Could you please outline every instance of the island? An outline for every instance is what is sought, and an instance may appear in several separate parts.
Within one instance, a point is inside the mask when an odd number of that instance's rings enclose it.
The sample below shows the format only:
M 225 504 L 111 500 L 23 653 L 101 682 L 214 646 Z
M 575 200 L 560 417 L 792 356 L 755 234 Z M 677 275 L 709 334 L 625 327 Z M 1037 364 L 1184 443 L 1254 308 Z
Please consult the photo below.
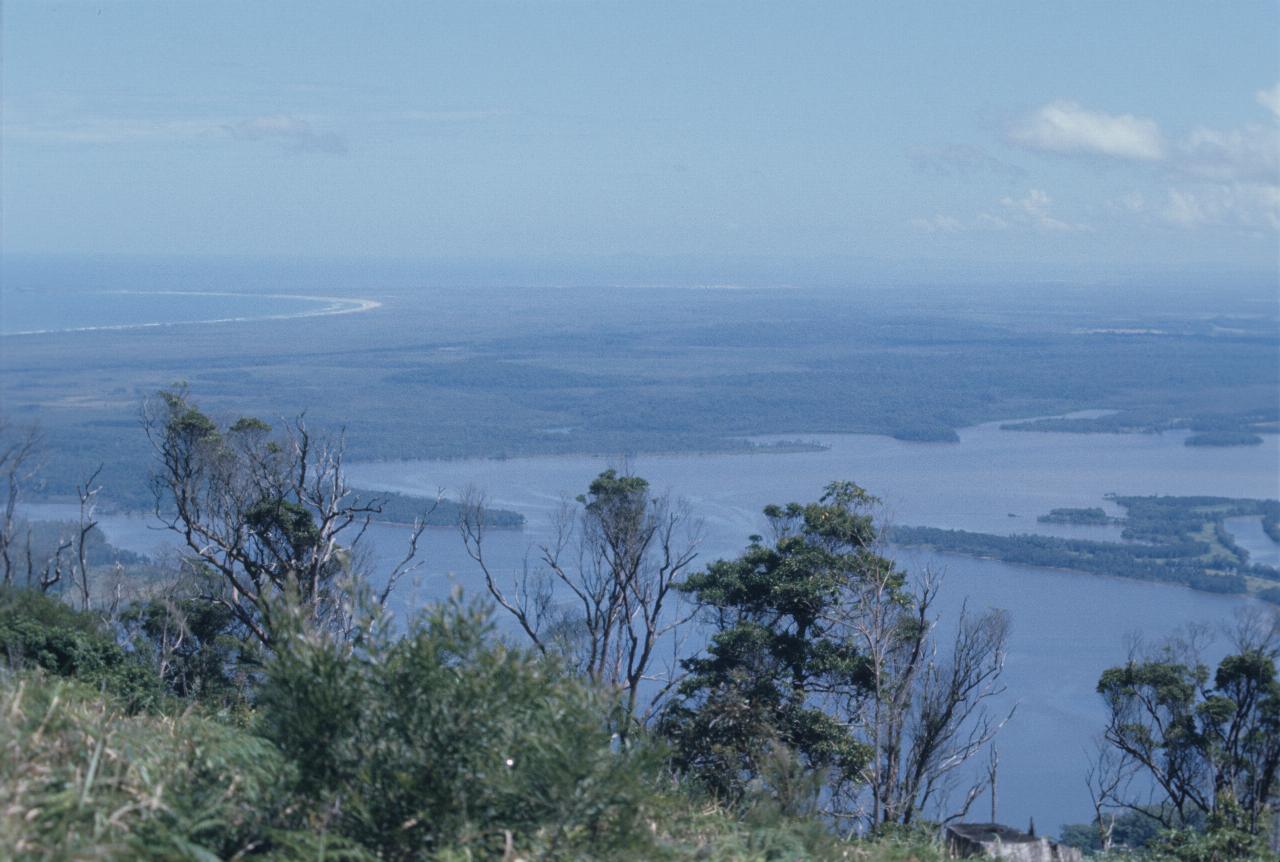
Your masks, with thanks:
M 898 440 L 910 442 L 935 442 L 958 443 L 960 439 L 958 433 L 954 428 L 945 425 L 921 424 L 901 427 L 892 431 L 892 437 Z
M 1240 431 L 1211 431 L 1189 435 L 1185 441 L 1186 446 L 1213 446 L 1217 447 L 1261 445 L 1263 441 L 1262 437 L 1255 433 Z
M 439 499 L 414 496 L 391 492 L 354 489 L 351 493 L 354 498 L 378 509 L 372 516 L 373 520 L 384 523 L 412 524 L 420 520 L 428 527 L 457 527 L 462 517 L 462 505 L 456 501 L 444 498 Z M 484 511 L 486 527 L 500 529 L 521 529 L 526 521 L 523 515 L 515 511 L 486 507 Z
M 1223 524 L 1227 517 L 1261 515 L 1265 532 L 1274 539 L 1280 534 L 1280 501 L 1210 497 L 1134 497 L 1112 496 L 1108 497 L 1127 511 L 1125 518 L 1111 518 L 1100 508 L 1056 509 L 1038 518 L 1041 523 L 1118 524 L 1124 526 L 1121 542 L 1094 541 L 1032 534 L 1001 535 L 931 527 L 905 526 L 892 529 L 887 538 L 896 545 L 928 547 L 940 551 L 1008 562 L 1184 585 L 1198 590 L 1217 593 L 1250 594 L 1280 605 L 1280 568 L 1250 563 L 1248 552 L 1238 546 Z
M 1101 507 L 1093 507 L 1089 508 L 1055 508 L 1047 514 L 1038 517 L 1037 521 L 1041 523 L 1069 524 L 1076 525 L 1099 526 L 1110 525 L 1120 523 L 1120 519 L 1112 518 Z

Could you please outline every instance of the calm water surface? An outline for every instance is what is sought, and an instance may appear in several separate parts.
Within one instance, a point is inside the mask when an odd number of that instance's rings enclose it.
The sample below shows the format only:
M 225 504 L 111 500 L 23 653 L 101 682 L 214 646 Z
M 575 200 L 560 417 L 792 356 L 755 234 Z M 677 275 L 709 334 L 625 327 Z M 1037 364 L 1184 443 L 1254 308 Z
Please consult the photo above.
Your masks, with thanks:
M 1258 517 L 1225 518 L 1224 525 L 1232 535 L 1237 545 L 1249 553 L 1249 563 L 1266 565 L 1280 568 L 1280 544 L 1271 539 L 1262 528 L 1262 519 Z
M 1214 448 L 1183 446 L 1184 435 L 1082 435 L 1001 431 L 991 423 L 961 431 L 960 444 L 919 444 L 866 435 L 823 435 L 810 438 L 829 446 L 826 451 L 794 454 L 637 456 L 628 466 L 656 487 L 688 500 L 705 522 L 703 560 L 734 555 L 764 526 L 760 511 L 768 502 L 811 501 L 834 479 L 853 479 L 881 498 L 892 522 L 1002 533 L 1030 532 L 1118 541 L 1120 528 L 1038 524 L 1035 518 L 1055 507 L 1101 506 L 1117 516 L 1123 512 L 1104 495 L 1210 495 L 1276 498 L 1280 493 L 1280 440 L 1270 435 L 1264 447 Z M 908 569 L 944 569 L 947 581 L 940 607 L 945 628 L 966 602 L 970 609 L 1004 608 L 1013 616 L 1013 635 L 1000 707 L 1017 711 L 1001 735 L 1001 818 L 1020 825 L 1033 815 L 1041 828 L 1088 820 L 1091 811 L 1084 787 L 1084 754 L 1105 718 L 1094 688 L 1102 669 L 1125 660 L 1127 635 L 1138 633 L 1154 641 L 1190 623 L 1224 624 L 1241 608 L 1260 605 L 1253 600 L 1198 593 L 1187 589 L 903 549 L 896 556 Z M 517 570 L 531 545 L 548 538 L 547 521 L 565 495 L 581 494 L 595 475 L 618 460 L 591 456 L 351 464 L 350 477 L 357 486 L 434 496 L 438 488 L 453 495 L 471 484 L 486 491 L 493 505 L 519 510 L 529 519 L 525 532 L 495 533 L 489 551 L 495 567 Z M 454 582 L 473 592 L 484 589 L 477 572 L 450 536 L 436 536 L 427 552 L 434 555 L 418 588 L 421 597 L 440 595 Z M 399 541 L 401 532 L 381 527 L 374 540 L 381 544 Z M 1277 549 L 1255 544 L 1249 547 L 1257 562 Z M 974 813 L 989 811 L 989 802 L 979 800 Z

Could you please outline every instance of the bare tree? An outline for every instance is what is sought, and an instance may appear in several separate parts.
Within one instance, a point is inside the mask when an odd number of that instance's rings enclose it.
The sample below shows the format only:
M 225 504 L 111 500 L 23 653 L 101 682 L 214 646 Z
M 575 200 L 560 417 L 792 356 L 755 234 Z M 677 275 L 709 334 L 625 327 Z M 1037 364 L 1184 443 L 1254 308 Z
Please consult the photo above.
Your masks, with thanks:
M 36 587 L 42 593 L 47 593 L 62 581 L 66 562 L 64 554 L 73 547 L 73 539 L 60 536 L 56 546 L 40 565 L 36 563 L 30 527 L 28 528 L 25 541 L 26 587 Z
M 997 746 L 991 745 L 989 753 L 989 757 L 986 777 L 990 795 L 990 823 L 998 823 L 998 780 L 999 752 Z
M 79 519 L 76 532 L 75 543 L 77 568 L 74 579 L 80 595 L 81 609 L 87 611 L 91 603 L 91 591 L 88 554 L 88 541 L 93 531 L 98 525 L 95 515 L 96 509 L 96 498 L 102 487 L 95 484 L 102 469 L 101 464 L 83 484 L 76 486 L 79 500 Z
M 987 746 L 1013 714 L 995 715 L 986 708 L 991 699 L 1005 691 L 1000 679 L 1004 664 L 1009 627 L 1008 614 L 994 609 L 975 616 L 962 607 L 950 640 L 945 646 L 938 641 L 934 605 L 942 580 L 932 572 L 925 572 L 912 595 L 905 596 L 897 586 L 898 572 L 882 557 L 880 565 L 868 567 L 863 580 L 854 583 L 854 593 L 836 611 L 868 663 L 869 690 L 855 689 L 847 704 L 848 719 L 872 751 L 861 778 L 872 800 L 867 817 L 871 823 L 910 823 L 918 815 L 947 801 L 960 768 Z M 980 778 L 970 783 L 948 820 L 963 816 L 983 790 L 994 783 Z
M 331 442 L 311 434 L 300 416 L 279 434 L 259 419 L 243 418 L 222 429 L 188 400 L 185 390 L 161 392 L 144 406 L 144 426 L 156 453 L 157 469 L 153 479 L 156 516 L 181 538 L 194 559 L 214 574 L 220 587 L 203 597 L 225 605 L 256 640 L 270 648 L 284 607 L 298 610 L 304 622 L 336 633 L 348 630 L 354 597 L 362 589 L 366 576 L 353 565 L 353 553 L 383 501 L 357 499 L 344 480 L 342 439 Z M 411 569 L 425 521 L 419 518 L 410 532 L 408 553 L 373 599 L 379 607 L 385 605 L 397 581 Z
M 23 489 L 35 478 L 39 471 L 38 455 L 41 444 L 40 432 L 34 425 L 23 429 L 16 428 L 0 418 L 0 482 L 3 486 L 3 509 L 0 513 L 0 580 L 6 585 L 12 585 L 19 568 L 15 555 L 15 543 L 19 525 L 17 510 Z M 34 562 L 31 558 L 30 535 L 28 530 L 27 555 L 28 564 L 26 571 L 29 579 L 34 570 Z
M 1099 847 L 1106 853 L 1112 848 L 1117 817 L 1116 809 L 1128 807 L 1122 802 L 1134 773 L 1131 764 L 1126 764 L 1118 752 L 1100 738 L 1095 745 L 1095 750 L 1090 758 L 1085 780 L 1094 813 L 1094 824 L 1098 832 Z
M 553 540 L 537 549 L 537 562 L 532 567 L 527 559 L 521 572 L 509 580 L 495 576 L 484 553 L 485 525 L 483 498 L 473 492 L 464 498 L 461 533 L 469 555 L 481 566 L 488 590 L 500 607 L 512 616 L 536 649 L 564 653 L 589 680 L 622 691 L 626 717 L 647 721 L 653 702 L 675 682 L 673 676 L 655 672 L 663 646 L 693 614 L 679 606 L 678 585 L 695 558 L 701 530 L 685 504 L 672 502 L 668 496 L 651 496 L 646 480 L 610 469 L 591 482 L 588 493 L 562 506 L 554 522 Z M 641 689 L 648 682 L 658 687 L 649 709 L 640 710 Z M 564 598 L 568 609 L 556 603 L 557 596 Z
M 59 535 L 51 548 L 45 542 L 38 553 L 31 525 L 18 515 L 18 510 L 24 489 L 35 482 L 40 470 L 41 434 L 35 425 L 17 428 L 0 419 L 0 484 L 3 488 L 3 508 L 0 512 L 0 584 L 13 585 L 21 572 L 25 586 L 48 593 L 69 577 L 82 591 L 87 591 L 87 561 L 88 541 L 96 522 L 93 518 L 93 499 L 99 489 L 92 487 L 101 467 L 80 488 L 80 520 L 75 536 Z M 68 552 L 74 550 L 73 559 L 68 559 Z M 86 599 L 81 602 L 83 608 L 89 607 Z M 18 543 L 19 534 L 23 536 L 23 544 Z

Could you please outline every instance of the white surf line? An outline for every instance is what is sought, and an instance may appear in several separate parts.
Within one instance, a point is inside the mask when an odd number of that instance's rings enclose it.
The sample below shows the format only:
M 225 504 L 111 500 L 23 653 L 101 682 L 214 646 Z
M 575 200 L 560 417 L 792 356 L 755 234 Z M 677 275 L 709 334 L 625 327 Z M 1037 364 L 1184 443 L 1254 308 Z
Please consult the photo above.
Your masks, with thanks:
M 187 321 L 169 321 L 89 326 L 54 329 L 31 330 L 8 333 L 0 333 L 0 337 L 23 336 L 104 331 L 118 331 L 186 325 L 198 325 L 295 319 L 356 313 L 373 310 L 383 305 L 379 301 L 367 299 L 289 294 L 257 294 L 226 292 L 192 291 L 134 291 L 122 290 L 103 292 L 111 294 L 145 295 L 236 297 L 300 300 L 330 303 L 322 308 L 290 313 L 219 318 Z

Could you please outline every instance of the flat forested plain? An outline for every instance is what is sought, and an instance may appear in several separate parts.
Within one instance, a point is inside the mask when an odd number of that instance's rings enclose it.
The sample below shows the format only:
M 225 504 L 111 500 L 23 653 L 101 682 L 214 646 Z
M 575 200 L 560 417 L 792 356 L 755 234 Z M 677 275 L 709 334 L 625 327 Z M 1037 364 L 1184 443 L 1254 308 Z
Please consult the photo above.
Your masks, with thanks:
M 742 449 L 752 435 L 863 432 L 945 441 L 961 426 L 1091 409 L 1117 413 L 1033 430 L 1146 431 L 1175 427 L 1256 434 L 1276 431 L 1280 344 L 1274 286 L 1245 280 L 1212 290 L 1155 281 L 1083 287 L 1051 284 L 955 285 L 880 283 L 856 273 L 815 287 L 797 287 L 778 276 L 768 284 L 703 284 L 617 273 L 570 276 L 535 269 L 476 271 L 465 266 L 172 259 L 16 258 L 4 262 L 4 291 L 41 291 L 70 309 L 109 300 L 111 290 L 183 290 L 357 297 L 381 302 L 373 311 L 338 316 L 0 337 L 0 397 L 10 422 L 39 422 L 47 442 L 46 494 L 64 495 L 101 462 L 104 492 L 125 505 L 144 501 L 148 450 L 138 415 L 144 398 L 181 380 L 214 416 L 306 417 L 309 427 L 345 433 L 349 456 L 362 459 Z

